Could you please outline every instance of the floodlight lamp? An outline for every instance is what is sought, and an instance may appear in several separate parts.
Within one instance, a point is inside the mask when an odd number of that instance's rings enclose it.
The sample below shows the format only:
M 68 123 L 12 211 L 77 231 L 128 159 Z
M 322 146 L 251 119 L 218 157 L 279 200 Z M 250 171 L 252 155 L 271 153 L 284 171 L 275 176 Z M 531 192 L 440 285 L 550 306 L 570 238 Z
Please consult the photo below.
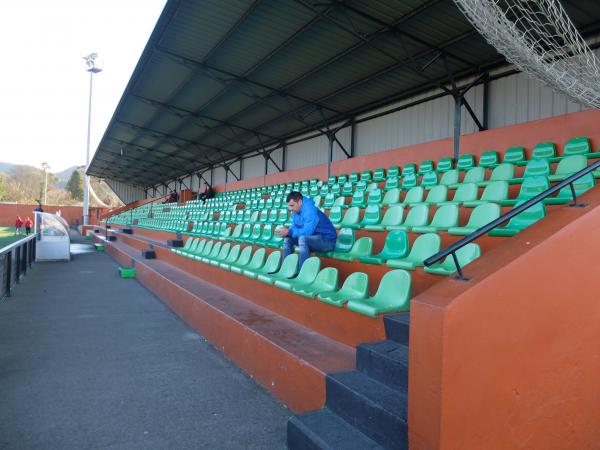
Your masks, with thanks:
M 93 73 L 98 73 L 102 71 L 102 62 L 99 60 L 97 60 L 98 54 L 96 53 L 92 53 L 88 55 L 83 57 L 87 67 L 86 71 Z

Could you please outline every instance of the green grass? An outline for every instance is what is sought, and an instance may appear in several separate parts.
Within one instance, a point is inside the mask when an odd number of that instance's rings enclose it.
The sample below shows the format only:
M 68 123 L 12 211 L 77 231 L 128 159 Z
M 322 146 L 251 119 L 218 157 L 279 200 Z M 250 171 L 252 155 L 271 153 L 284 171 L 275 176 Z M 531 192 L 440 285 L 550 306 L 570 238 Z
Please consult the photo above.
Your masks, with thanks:
M 23 228 L 22 234 L 14 236 L 15 231 L 14 227 L 0 227 L 0 249 L 12 243 L 13 242 L 25 237 L 24 230 Z

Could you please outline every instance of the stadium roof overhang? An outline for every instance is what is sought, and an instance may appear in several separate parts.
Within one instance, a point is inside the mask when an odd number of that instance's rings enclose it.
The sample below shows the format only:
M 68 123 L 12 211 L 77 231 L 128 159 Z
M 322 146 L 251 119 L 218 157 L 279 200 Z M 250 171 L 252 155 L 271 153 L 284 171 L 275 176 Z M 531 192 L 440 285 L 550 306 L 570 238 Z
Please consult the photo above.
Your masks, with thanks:
M 450 0 L 380 0 L 367 2 L 359 0 L 239 0 L 235 1 L 201 0 L 169 0 L 147 44 L 87 171 L 91 175 L 147 187 L 206 170 L 251 153 L 261 153 L 294 137 L 311 131 L 330 132 L 332 124 L 350 124 L 356 115 L 436 87 L 448 85 L 461 78 L 483 73 L 506 62 L 474 29 Z M 567 12 L 585 36 L 600 30 L 600 10 L 593 1 L 563 0 Z

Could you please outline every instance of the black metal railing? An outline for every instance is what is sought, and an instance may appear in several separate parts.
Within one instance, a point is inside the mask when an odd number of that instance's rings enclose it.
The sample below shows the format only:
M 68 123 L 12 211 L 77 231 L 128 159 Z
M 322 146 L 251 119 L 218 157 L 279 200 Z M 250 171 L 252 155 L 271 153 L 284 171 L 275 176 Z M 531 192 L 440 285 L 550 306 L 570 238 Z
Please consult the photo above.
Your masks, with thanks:
M 600 161 L 597 161 L 592 164 L 557 183 L 548 189 L 535 196 L 496 219 L 481 227 L 463 238 L 424 260 L 424 265 L 428 267 L 451 254 L 458 273 L 455 279 L 468 280 L 464 275 L 457 258 L 456 251 L 468 244 L 519 214 L 565 187 L 570 186 L 573 202 L 567 205 L 571 207 L 583 207 L 587 204 L 578 203 L 576 194 L 573 182 L 593 171 L 600 168 Z
M 0 270 L 2 274 L 2 282 L 0 288 L 0 298 L 6 297 L 10 296 L 12 286 L 20 282 L 21 275 L 25 275 L 35 259 L 36 245 L 35 234 L 32 234 L 11 244 L 0 249 Z

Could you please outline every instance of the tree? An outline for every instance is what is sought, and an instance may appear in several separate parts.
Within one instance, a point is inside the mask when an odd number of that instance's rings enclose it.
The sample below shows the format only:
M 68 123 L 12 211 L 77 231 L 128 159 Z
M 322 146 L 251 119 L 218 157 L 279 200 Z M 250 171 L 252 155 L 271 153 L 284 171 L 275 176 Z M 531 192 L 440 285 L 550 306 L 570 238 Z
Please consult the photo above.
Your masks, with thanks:
M 72 198 L 82 200 L 83 196 L 83 180 L 78 170 L 74 170 L 66 185 L 66 190 L 70 193 Z
M 4 177 L 1 173 L 0 175 L 0 200 L 2 200 L 4 195 L 4 185 L 5 187 Z

